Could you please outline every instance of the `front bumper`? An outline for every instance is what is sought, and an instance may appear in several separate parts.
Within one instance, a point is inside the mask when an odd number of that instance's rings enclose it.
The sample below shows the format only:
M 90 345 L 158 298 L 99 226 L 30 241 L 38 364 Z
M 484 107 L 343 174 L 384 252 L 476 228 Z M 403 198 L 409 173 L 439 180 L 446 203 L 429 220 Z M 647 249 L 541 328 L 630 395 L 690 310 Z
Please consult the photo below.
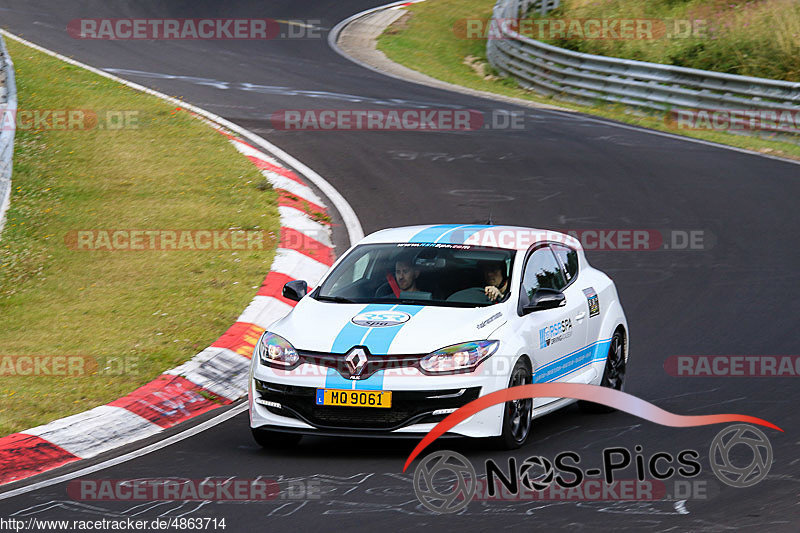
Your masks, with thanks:
M 335 370 L 305 363 L 290 371 L 277 370 L 254 362 L 249 389 L 250 417 L 251 427 L 256 428 L 324 435 L 422 437 L 450 413 L 436 413 L 437 410 L 458 408 L 481 396 L 507 387 L 508 377 L 488 375 L 479 368 L 474 373 L 436 376 L 426 376 L 412 369 L 381 370 L 367 380 L 351 380 L 342 378 Z M 386 409 L 351 407 L 317 406 L 315 400 L 317 388 L 369 390 L 387 390 L 393 393 L 393 407 Z M 450 436 L 487 437 L 500 435 L 502 425 L 503 405 L 495 405 L 468 418 L 450 430 Z

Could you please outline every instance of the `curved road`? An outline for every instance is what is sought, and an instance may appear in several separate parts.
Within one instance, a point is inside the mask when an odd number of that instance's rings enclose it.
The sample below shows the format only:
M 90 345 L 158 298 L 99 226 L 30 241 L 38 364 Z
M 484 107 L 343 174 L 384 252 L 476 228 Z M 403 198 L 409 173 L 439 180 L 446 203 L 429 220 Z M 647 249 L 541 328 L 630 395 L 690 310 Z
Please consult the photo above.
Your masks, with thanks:
M 678 414 L 742 413 L 762 417 L 784 428 L 785 434 L 767 430 L 775 455 L 769 476 L 754 487 L 738 489 L 722 485 L 708 467 L 708 446 L 722 426 L 687 429 L 665 428 L 622 413 L 587 415 L 572 407 L 536 421 L 534 436 L 523 450 L 504 454 L 472 442 L 447 443 L 480 465 L 490 456 L 504 466 L 507 458 L 578 451 L 585 466 L 599 466 L 604 447 L 642 445 L 645 458 L 660 450 L 674 454 L 689 447 L 700 451 L 708 497 L 689 501 L 474 503 L 456 516 L 435 516 L 419 505 L 411 488 L 411 475 L 400 470 L 414 443 L 406 441 L 307 438 L 295 450 L 267 453 L 251 441 L 245 414 L 163 449 L 86 477 L 118 479 L 171 476 L 196 479 L 211 476 L 278 478 L 284 485 L 320 487 L 320 498 L 285 497 L 268 503 L 162 503 L 139 506 L 123 502 L 78 502 L 70 499 L 63 483 L 0 501 L 0 516 L 83 519 L 133 516 L 150 519 L 160 515 L 226 518 L 229 530 L 416 530 L 426 526 L 468 531 L 529 527 L 637 530 L 719 530 L 749 528 L 770 531 L 796 531 L 800 516 L 798 493 L 800 488 L 798 378 L 681 378 L 668 376 L 663 367 L 666 357 L 683 354 L 798 355 L 797 329 L 800 253 L 794 241 L 800 227 L 800 165 L 660 136 L 573 114 L 524 108 L 525 129 L 464 132 L 287 132 L 274 130 L 268 117 L 277 110 L 302 108 L 375 109 L 448 106 L 488 112 L 513 106 L 398 81 L 356 66 L 328 47 L 325 37 L 263 41 L 93 41 L 72 39 L 64 30 L 69 20 L 84 17 L 268 17 L 278 19 L 318 19 L 325 30 L 354 13 L 380 3 L 373 0 L 255 0 L 144 2 L 1 0 L 0 25 L 33 42 L 204 107 L 269 139 L 328 179 L 353 205 L 366 231 L 403 224 L 484 221 L 490 212 L 497 223 L 568 229 L 647 229 L 704 231 L 705 248 L 691 251 L 589 251 L 588 260 L 614 277 L 629 320 L 632 339 L 627 391 Z

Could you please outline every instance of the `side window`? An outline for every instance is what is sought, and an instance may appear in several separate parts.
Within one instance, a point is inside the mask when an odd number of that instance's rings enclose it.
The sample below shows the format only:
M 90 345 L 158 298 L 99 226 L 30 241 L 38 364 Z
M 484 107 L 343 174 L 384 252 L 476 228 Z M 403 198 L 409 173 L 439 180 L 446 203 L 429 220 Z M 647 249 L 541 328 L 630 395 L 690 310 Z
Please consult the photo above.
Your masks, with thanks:
M 555 257 L 549 247 L 543 247 L 533 252 L 529 257 L 525 266 L 523 277 L 523 289 L 529 299 L 538 288 L 548 288 L 557 290 L 561 290 L 566 284 L 562 271 Z
M 578 270 L 578 254 L 574 249 L 561 245 L 553 245 L 552 248 L 559 259 L 565 270 L 566 283 L 570 283 L 577 274 Z
M 356 262 L 354 266 L 352 281 L 356 281 L 364 277 L 367 267 L 369 264 L 370 259 L 369 255 L 364 255 L 363 257 L 359 258 Z

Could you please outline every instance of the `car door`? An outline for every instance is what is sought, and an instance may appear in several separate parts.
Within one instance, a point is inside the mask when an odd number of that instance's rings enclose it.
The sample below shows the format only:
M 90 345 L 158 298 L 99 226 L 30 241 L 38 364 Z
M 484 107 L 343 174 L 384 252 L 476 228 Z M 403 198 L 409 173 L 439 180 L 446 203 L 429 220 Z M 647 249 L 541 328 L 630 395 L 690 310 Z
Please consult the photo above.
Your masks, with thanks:
M 562 291 L 565 296 L 565 304 L 557 308 L 534 311 L 522 316 L 523 327 L 522 332 L 530 353 L 534 362 L 534 383 L 557 381 L 571 381 L 587 367 L 581 363 L 580 357 L 585 348 L 587 335 L 586 322 L 586 300 L 574 281 L 574 277 L 568 281 L 564 270 L 549 245 L 540 245 L 530 251 L 523 267 L 522 285 L 520 293 L 520 303 L 518 311 L 522 314 L 522 308 L 539 288 L 547 288 Z M 534 406 L 546 404 L 555 398 L 539 398 L 534 401 Z
M 587 312 L 586 321 L 586 334 L 585 344 L 590 345 L 598 341 L 602 322 L 600 314 L 599 292 L 601 288 L 596 283 L 596 279 L 593 284 L 588 272 L 582 275 L 579 269 L 578 253 L 575 249 L 563 244 L 553 244 L 551 247 L 559 260 L 564 271 L 566 280 L 569 285 L 565 291 L 579 300 L 583 298 Z

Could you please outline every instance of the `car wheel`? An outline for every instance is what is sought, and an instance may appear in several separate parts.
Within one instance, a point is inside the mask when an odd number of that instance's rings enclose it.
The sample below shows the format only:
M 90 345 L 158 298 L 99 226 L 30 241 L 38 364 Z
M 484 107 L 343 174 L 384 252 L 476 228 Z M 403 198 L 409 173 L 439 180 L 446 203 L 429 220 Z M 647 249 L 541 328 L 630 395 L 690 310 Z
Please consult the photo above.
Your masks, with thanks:
M 302 439 L 302 434 L 277 432 L 260 429 L 251 428 L 254 439 L 261 447 L 268 449 L 277 449 L 290 447 L 296 445 Z
M 612 337 L 600 386 L 618 390 L 622 390 L 624 382 L 626 368 L 625 353 L 625 341 L 623 333 L 618 329 Z M 579 403 L 579 407 L 586 412 L 595 413 L 606 413 L 615 411 L 615 409 L 604 405 L 581 400 Z
M 498 447 L 507 450 L 517 449 L 525 443 L 529 436 L 532 424 L 532 414 L 533 398 L 525 398 L 506 402 L 504 406 L 504 415 L 501 436 L 497 438 Z M 509 387 L 521 386 L 532 383 L 532 372 L 525 360 L 521 359 L 515 365 L 509 381 Z

